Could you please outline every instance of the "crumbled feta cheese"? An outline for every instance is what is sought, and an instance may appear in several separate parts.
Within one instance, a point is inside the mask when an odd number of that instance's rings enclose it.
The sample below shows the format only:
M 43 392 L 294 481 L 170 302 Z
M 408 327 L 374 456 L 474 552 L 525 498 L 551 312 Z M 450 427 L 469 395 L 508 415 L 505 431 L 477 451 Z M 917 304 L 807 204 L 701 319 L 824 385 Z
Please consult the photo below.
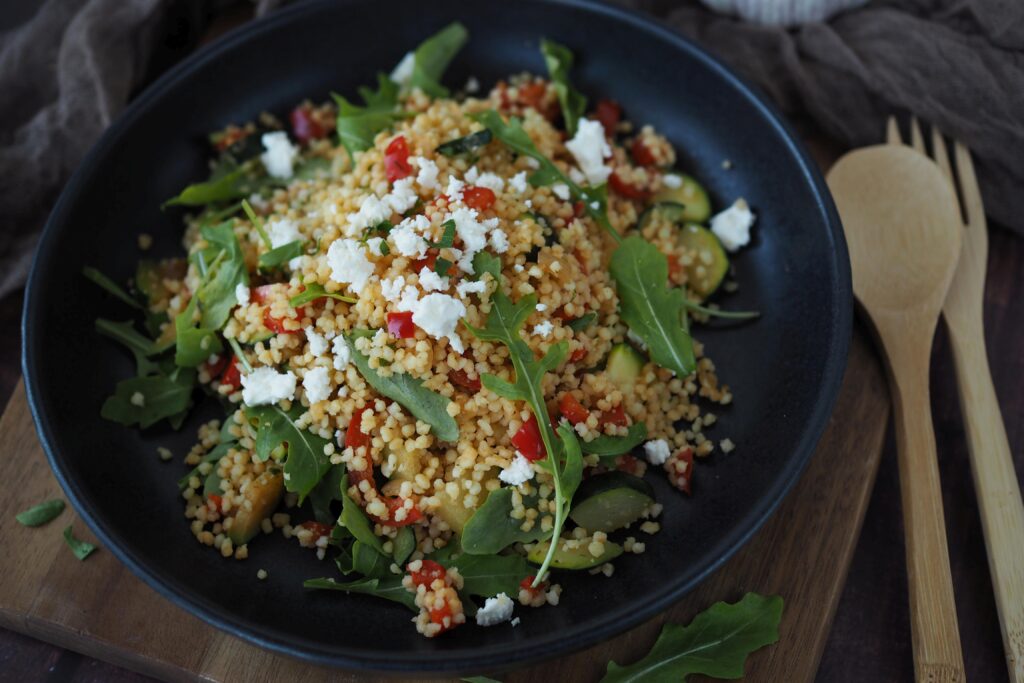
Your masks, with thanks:
M 545 338 L 550 336 L 553 330 L 553 324 L 549 321 L 544 321 L 534 326 L 532 334 Z
M 521 621 L 519 617 L 514 617 L 510 622 L 510 624 L 514 627 L 518 626 L 521 622 Z
M 262 134 L 261 141 L 266 151 L 262 153 L 260 158 L 269 175 L 276 178 L 283 179 L 291 178 L 293 171 L 293 164 L 300 151 L 290 142 L 286 133 L 281 131 Z
M 445 193 L 448 198 L 449 205 L 462 201 L 462 195 L 465 185 L 463 182 L 452 176 L 449 180 Z
M 564 145 L 572 153 L 585 177 L 592 186 L 598 186 L 605 182 L 611 173 L 611 168 L 604 163 L 604 159 L 612 156 L 612 151 L 606 140 L 603 126 L 600 122 L 587 119 L 579 119 L 576 135 Z
M 535 307 L 535 310 L 539 312 L 543 312 L 547 310 L 547 305 L 542 303 L 538 303 Z
M 280 373 L 271 367 L 258 367 L 250 373 L 241 375 L 242 390 L 242 400 L 246 405 L 254 406 L 278 403 L 283 400 L 291 400 L 294 396 L 296 385 L 296 376 L 291 372 Z
M 669 445 L 667 441 L 663 439 L 659 439 L 646 442 L 643 447 L 646 457 L 651 464 L 656 465 L 660 465 L 664 464 L 671 454 Z
M 405 55 L 393 69 L 389 76 L 390 80 L 402 87 L 407 86 L 413 74 L 415 65 L 415 57 L 414 52 L 409 51 Z
M 383 297 L 388 301 L 394 303 L 398 301 L 405 286 L 405 279 L 402 275 L 392 279 L 383 279 L 381 282 L 381 292 Z
M 475 184 L 477 181 L 480 175 L 479 171 L 475 165 L 468 169 L 464 175 L 464 182 L 471 184 Z
M 474 76 L 470 76 L 467 80 L 464 89 L 465 92 L 470 94 L 478 92 L 480 89 L 480 83 L 478 79 Z
M 461 354 L 464 349 L 461 339 L 455 334 L 455 329 L 460 320 L 466 315 L 466 309 L 462 302 L 455 298 L 445 294 L 431 293 L 418 300 L 411 307 L 413 314 L 413 323 L 420 328 L 427 334 L 435 338 L 447 337 L 452 348 Z
M 357 213 L 349 215 L 348 224 L 348 234 L 353 237 L 368 227 L 376 226 L 391 217 L 392 211 L 389 205 L 373 194 L 364 199 Z
M 371 254 L 385 255 L 381 248 L 381 246 L 384 242 L 383 237 L 375 237 L 369 238 L 366 243 Z
M 266 223 L 266 230 L 271 242 L 271 247 L 275 249 L 284 245 L 301 239 L 301 235 L 295 222 L 288 219 L 276 219 Z
M 341 371 L 348 365 L 351 359 L 351 353 L 348 343 L 343 335 L 338 335 L 332 342 L 332 352 L 334 357 L 333 364 L 335 370 Z
M 539 161 L 531 156 L 526 159 L 526 164 L 533 169 L 539 169 L 540 165 Z
M 517 263 L 513 265 L 513 269 L 517 272 L 523 272 L 525 268 L 522 264 Z
M 411 222 L 404 221 L 389 232 L 389 239 L 399 254 L 416 259 L 420 259 L 424 257 L 429 246 L 425 240 L 415 231 Z
M 456 233 L 462 241 L 466 251 L 477 252 L 483 249 L 486 245 L 487 221 L 481 222 L 477 220 L 477 210 L 466 208 L 458 208 L 451 215 L 451 219 L 455 221 Z
M 733 205 L 711 218 L 711 229 L 728 251 L 733 252 L 748 244 L 750 240 L 750 229 L 756 220 L 745 199 L 741 198 L 735 201 Z
M 426 291 L 442 291 L 448 288 L 448 277 L 442 277 L 433 270 L 425 267 L 419 271 L 419 282 L 421 287 Z
M 396 306 L 397 311 L 406 311 L 410 312 L 414 311 L 415 307 L 419 300 L 419 292 L 415 286 L 411 285 L 407 285 L 403 289 Z
M 319 366 L 306 372 L 302 382 L 306 395 L 307 399 L 311 405 L 327 399 L 330 394 L 330 381 L 328 368 Z
M 324 336 L 316 332 L 312 326 L 308 326 L 305 331 L 311 354 L 315 357 L 318 357 L 325 353 L 328 347 L 328 342 Z
M 666 174 L 662 176 L 662 181 L 665 186 L 671 189 L 676 189 L 682 186 L 682 179 L 679 175 L 675 174 Z
M 481 174 L 475 183 L 478 187 L 483 187 L 491 190 L 496 193 L 498 193 L 502 191 L 504 187 L 504 180 L 499 176 L 491 172 L 486 172 Z
M 238 283 L 235 288 L 235 296 L 239 305 L 244 306 L 249 304 L 250 298 L 250 291 L 249 287 L 242 283 Z
M 586 177 L 579 169 L 575 167 L 571 167 L 569 171 L 569 176 L 572 181 L 578 185 L 582 185 L 586 183 Z
M 528 208 L 532 208 L 533 205 L 532 200 L 528 199 L 526 201 L 525 199 L 524 205 Z
M 416 182 L 424 189 L 430 190 L 439 189 L 438 176 L 438 168 L 435 162 L 427 158 L 416 156 L 418 157 L 411 157 L 409 161 L 419 167 L 419 171 L 416 177 Z
M 498 254 L 506 253 L 510 245 L 508 239 L 507 234 L 501 228 L 495 228 L 490 232 L 489 239 L 491 245 Z
M 458 284 L 456 288 L 459 295 L 464 298 L 469 294 L 474 293 L 483 293 L 486 289 L 486 283 L 480 280 L 475 281 L 463 281 Z
M 483 607 L 478 610 L 475 617 L 478 625 L 483 626 L 489 626 L 508 621 L 512 616 L 514 608 L 514 602 L 503 592 L 492 598 L 487 598 Z
M 414 206 L 419 199 L 417 193 L 411 188 L 414 181 L 413 177 L 405 177 L 394 182 L 391 192 L 387 195 L 383 199 L 394 213 L 403 214 Z
M 351 285 L 351 290 L 357 294 L 361 293 L 374 271 L 375 265 L 368 260 L 365 248 L 359 241 L 352 239 L 339 239 L 330 245 L 327 255 L 327 263 L 331 270 L 331 279 L 339 283 Z
M 509 183 L 510 187 L 519 194 L 525 193 L 528 189 L 527 178 L 527 174 L 524 170 L 513 176 Z
M 564 200 L 568 200 L 570 196 L 570 192 L 568 186 L 563 183 L 558 183 L 552 186 L 552 192 L 560 199 Z
M 498 475 L 500 480 L 505 483 L 513 486 L 517 486 L 533 478 L 534 476 L 534 471 L 530 461 L 521 454 L 517 452 L 513 460 L 508 467 L 504 468 Z

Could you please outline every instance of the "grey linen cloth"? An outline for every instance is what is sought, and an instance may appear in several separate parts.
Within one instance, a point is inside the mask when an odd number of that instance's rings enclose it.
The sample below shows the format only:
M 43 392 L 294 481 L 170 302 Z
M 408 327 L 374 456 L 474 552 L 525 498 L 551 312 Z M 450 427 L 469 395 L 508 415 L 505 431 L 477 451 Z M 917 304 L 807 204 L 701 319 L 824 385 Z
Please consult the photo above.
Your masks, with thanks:
M 763 89 L 786 113 L 812 118 L 826 133 L 851 146 L 880 141 L 886 115 L 910 112 L 966 143 L 974 152 L 987 211 L 996 222 L 1024 233 L 1024 3 L 1014 0 L 880 0 L 822 22 L 791 29 L 750 25 L 689 2 L 666 0 L 617 0 L 619 4 L 647 11 L 709 49 Z M 0 298 L 22 285 L 38 234 L 61 187 L 92 144 L 119 113 L 146 75 L 146 64 L 163 39 L 161 21 L 176 0 L 47 0 L 28 23 L 0 35 L 0 278 Z M 260 0 L 257 14 L 285 4 L 284 0 Z M 204 4 L 212 13 L 229 3 L 215 0 Z

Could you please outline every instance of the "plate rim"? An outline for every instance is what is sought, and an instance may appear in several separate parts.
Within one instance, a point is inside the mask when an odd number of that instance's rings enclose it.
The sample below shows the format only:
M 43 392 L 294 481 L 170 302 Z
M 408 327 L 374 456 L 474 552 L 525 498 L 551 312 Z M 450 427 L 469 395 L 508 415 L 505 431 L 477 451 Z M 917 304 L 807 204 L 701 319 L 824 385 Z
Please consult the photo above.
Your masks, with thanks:
M 173 66 L 131 102 L 93 145 L 63 189 L 44 226 L 26 284 L 21 326 L 22 346 L 21 364 L 27 399 L 39 439 L 55 477 L 78 514 L 105 547 L 134 574 L 170 602 L 224 632 L 265 649 L 314 664 L 354 670 L 397 673 L 478 673 L 524 666 L 577 651 L 613 637 L 661 613 L 706 580 L 742 547 L 765 523 L 801 477 L 827 425 L 838 396 L 847 363 L 852 330 L 853 300 L 850 266 L 841 222 L 822 175 L 796 134 L 759 89 L 749 84 L 709 51 L 650 16 L 598 0 L 532 0 L 538 4 L 565 6 L 628 24 L 673 45 L 718 74 L 758 109 L 760 115 L 774 128 L 795 159 L 825 221 L 834 250 L 837 310 L 831 328 L 831 339 L 815 406 L 789 461 L 790 475 L 741 518 L 724 551 L 687 581 L 666 582 L 666 587 L 630 609 L 624 606 L 582 626 L 526 643 L 511 640 L 470 651 L 421 650 L 400 652 L 389 650 L 349 650 L 344 647 L 302 647 L 257 628 L 161 577 L 131 550 L 131 542 L 94 515 L 82 489 L 69 475 L 53 442 L 54 425 L 40 403 L 38 377 L 39 354 L 34 353 L 39 304 L 34 295 L 47 252 L 53 250 L 51 235 L 66 219 L 67 207 L 81 184 L 90 176 L 96 159 L 164 92 L 242 44 L 308 12 L 314 14 L 339 4 L 336 0 L 306 0 L 234 28 Z M 363 0 L 347 0 L 342 4 L 358 4 Z

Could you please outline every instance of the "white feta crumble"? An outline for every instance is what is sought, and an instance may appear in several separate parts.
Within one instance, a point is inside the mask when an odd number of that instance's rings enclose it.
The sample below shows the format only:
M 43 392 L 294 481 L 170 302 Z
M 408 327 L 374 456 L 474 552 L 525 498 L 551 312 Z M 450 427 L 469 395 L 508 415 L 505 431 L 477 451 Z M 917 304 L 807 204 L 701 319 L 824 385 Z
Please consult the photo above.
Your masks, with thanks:
M 409 51 L 405 55 L 393 69 L 389 76 L 390 80 L 402 87 L 407 86 L 413 74 L 415 65 L 415 57 L 414 52 Z
M 477 220 L 477 210 L 466 208 L 458 208 L 451 215 L 451 219 L 455 221 L 456 233 L 462 241 L 466 251 L 475 253 L 483 249 L 486 245 L 486 235 L 489 221 L 481 222 Z
M 535 310 L 539 312 L 543 312 L 547 310 L 547 305 L 542 303 L 538 303 L 535 307 Z
M 528 189 L 527 178 L 527 174 L 525 171 L 521 171 L 511 178 L 509 182 L 510 187 L 519 194 L 525 193 Z
M 513 486 L 517 486 L 533 478 L 534 472 L 532 465 L 528 459 L 524 457 L 521 453 L 517 452 L 513 460 L 508 467 L 504 468 L 498 475 L 500 480 L 505 483 Z
M 521 621 L 519 617 L 514 617 L 510 622 L 510 624 L 514 627 L 518 626 L 521 622 Z
M 549 337 L 553 330 L 553 324 L 549 321 L 544 321 L 534 326 L 532 334 L 545 338 Z
M 349 216 L 348 223 L 348 235 L 356 235 L 366 228 L 375 226 L 391 217 L 392 211 L 389 205 L 373 194 L 364 199 L 356 213 Z
M 479 175 L 479 177 L 474 183 L 479 187 L 483 187 L 491 190 L 496 193 L 498 193 L 502 191 L 504 187 L 504 180 L 499 176 L 491 172 L 486 172 Z
M 523 265 L 518 263 L 514 264 L 513 269 L 517 272 L 523 272 L 525 269 Z
M 585 177 L 592 186 L 597 186 L 605 182 L 611 173 L 611 168 L 604 163 L 604 159 L 612 156 L 612 151 L 606 140 L 604 129 L 600 122 L 587 119 L 580 119 L 575 136 L 564 145 L 572 153 Z
M 404 276 L 399 276 L 392 279 L 385 279 L 381 280 L 381 292 L 383 297 L 389 302 L 396 303 L 400 298 L 406 283 Z
M 330 394 L 330 381 L 328 368 L 319 366 L 306 372 L 302 382 L 306 395 L 307 399 L 311 405 L 327 399 Z
M 344 336 L 340 335 L 332 340 L 333 365 L 336 370 L 341 371 L 348 365 L 351 359 L 351 352 L 347 342 Z
M 371 254 L 385 255 L 381 249 L 381 245 L 385 242 L 383 238 L 378 236 L 379 237 L 373 237 L 368 239 L 366 243 L 368 247 Z
M 462 200 L 462 194 L 466 184 L 453 176 L 450 178 L 444 194 L 447 194 L 449 206 Z
M 470 76 L 467 80 L 464 87 L 464 91 L 470 94 L 478 92 L 480 89 L 480 83 L 478 79 L 474 76 Z
M 552 186 L 552 192 L 560 199 L 564 200 L 568 200 L 570 196 L 569 188 L 566 184 L 562 183 L 557 183 Z
M 413 323 L 420 328 L 427 334 L 435 338 L 447 337 L 452 348 L 460 354 L 465 350 L 461 340 L 455 332 L 455 328 L 459 322 L 466 314 L 466 309 L 462 302 L 455 298 L 445 294 L 431 293 L 418 300 L 412 305 Z
M 510 620 L 512 616 L 514 608 L 514 602 L 504 593 L 499 593 L 496 597 L 485 599 L 485 605 L 477 611 L 475 619 L 478 625 L 483 626 L 490 626 Z
M 679 175 L 675 174 L 666 174 L 662 176 L 662 181 L 665 186 L 671 189 L 676 189 L 682 186 L 682 179 Z
M 248 305 L 250 300 L 250 291 L 249 287 L 242 283 L 238 283 L 235 288 L 235 296 L 239 305 L 244 306 Z
M 669 445 L 667 441 L 663 439 L 659 439 L 646 442 L 643 447 L 647 460 L 654 465 L 660 465 L 664 464 L 671 454 Z
M 735 201 L 733 205 L 711 218 L 711 229 L 728 251 L 733 252 L 748 244 L 750 240 L 750 230 L 756 219 L 745 199 L 741 198 Z
M 579 169 L 575 167 L 571 167 L 569 171 L 569 176 L 571 180 L 575 183 L 579 185 L 583 185 L 586 181 L 586 177 Z
M 271 242 L 271 247 L 275 249 L 284 245 L 301 239 L 301 235 L 295 222 L 288 219 L 276 219 L 266 223 L 266 230 Z
M 412 222 L 404 221 L 389 232 L 389 238 L 398 253 L 404 256 L 419 259 L 424 257 L 429 246 L 422 236 L 414 230 Z
M 425 267 L 419 271 L 419 282 L 421 287 L 426 291 L 442 291 L 448 288 L 449 281 L 447 277 L 442 277 L 433 270 Z
M 526 164 L 532 169 L 539 169 L 541 163 L 536 159 L 532 157 L 528 157 L 526 160 Z
M 486 289 L 486 283 L 480 280 L 475 281 L 463 281 L 458 284 L 456 288 L 460 297 L 465 298 L 468 294 L 475 293 L 483 293 Z
M 438 167 L 434 161 L 423 157 L 416 156 L 410 158 L 410 163 L 416 164 L 419 168 L 416 178 L 416 182 L 424 189 L 430 190 L 439 189 L 438 176 Z
M 263 134 L 261 138 L 262 144 L 266 151 L 262 153 L 260 158 L 269 175 L 276 178 L 285 179 L 290 178 L 293 173 L 293 164 L 300 151 L 290 142 L 286 133 L 282 131 L 277 131 Z
M 403 214 L 414 206 L 419 199 L 417 193 L 411 188 L 414 181 L 413 177 L 405 177 L 394 182 L 391 192 L 382 199 L 390 208 L 395 213 Z
M 480 175 L 479 171 L 475 165 L 468 169 L 464 175 L 464 182 L 471 184 L 475 184 L 477 181 Z
M 290 371 L 281 374 L 271 367 L 260 367 L 249 373 L 241 375 L 242 390 L 242 399 L 245 404 L 251 406 L 274 404 L 284 400 L 291 400 L 294 396 L 296 385 L 296 376 Z
M 528 208 L 532 208 L 533 205 L 532 200 L 528 199 L 526 201 L 525 199 L 524 205 Z
M 314 357 L 318 357 L 324 354 L 328 347 L 328 343 L 325 337 L 317 332 L 312 326 L 308 326 L 305 330 L 305 332 L 309 346 L 310 352 Z
M 490 244 L 499 255 L 508 251 L 510 245 L 506 232 L 499 228 L 495 228 L 490 232 L 489 239 Z
M 365 248 L 359 241 L 352 239 L 339 239 L 330 245 L 327 255 L 327 263 L 331 270 L 331 279 L 338 283 L 350 284 L 353 293 L 360 294 L 374 272 L 375 265 L 368 260 Z

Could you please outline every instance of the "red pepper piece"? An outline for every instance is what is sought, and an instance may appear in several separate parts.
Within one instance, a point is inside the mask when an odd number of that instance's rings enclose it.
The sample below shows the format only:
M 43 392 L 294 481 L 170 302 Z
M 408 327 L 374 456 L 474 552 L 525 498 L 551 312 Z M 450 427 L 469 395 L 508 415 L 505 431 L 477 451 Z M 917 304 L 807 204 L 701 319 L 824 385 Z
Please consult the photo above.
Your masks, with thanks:
M 416 330 L 416 326 L 413 322 L 413 312 L 391 312 L 387 314 L 387 324 L 388 332 L 391 336 L 402 339 L 414 337 Z
M 290 112 L 289 117 L 292 127 L 294 137 L 302 143 L 307 143 L 315 139 L 320 139 L 326 136 L 326 130 L 313 116 L 312 108 L 308 105 L 300 105 Z
M 589 411 L 571 394 L 567 393 L 562 395 L 559 401 L 559 410 L 562 416 L 566 418 L 571 423 L 575 425 L 586 421 L 589 416 Z
M 631 154 L 634 162 L 642 166 L 649 167 L 657 165 L 657 161 L 650 149 L 644 144 L 640 138 L 635 138 L 631 147 Z
M 613 100 L 603 99 L 597 102 L 595 110 L 595 117 L 601 124 L 604 127 L 606 135 L 610 137 L 614 136 L 617 127 L 621 119 L 622 111 L 618 103 Z
M 463 189 L 463 202 L 469 207 L 481 212 L 490 208 L 494 203 L 496 199 L 494 192 L 490 189 L 485 187 L 470 186 Z
M 409 150 L 404 136 L 398 136 L 387 146 L 384 157 L 385 171 L 389 182 L 393 183 L 412 174 L 412 168 L 409 162 Z
M 204 369 L 210 377 L 215 377 L 222 374 L 229 362 L 229 357 L 225 354 L 219 354 L 216 361 L 213 364 L 208 361 L 203 364 Z
M 221 495 L 215 494 L 208 494 L 208 505 L 212 504 L 212 510 L 219 513 L 223 513 L 223 499 Z
M 516 433 L 511 437 L 511 442 L 516 449 L 520 453 L 527 459 L 531 461 L 535 461 L 543 459 L 546 455 L 546 451 L 535 416 L 532 413 Z
M 367 515 L 374 521 L 381 524 L 396 527 L 404 527 L 415 523 L 422 519 L 422 513 L 415 505 L 411 508 L 406 510 L 406 514 L 401 521 L 396 520 L 395 515 L 399 508 L 404 508 L 404 503 L 405 499 L 397 496 L 384 498 L 384 501 L 389 511 L 388 519 L 382 519 L 373 515 Z
M 237 356 L 232 355 L 229 362 L 220 379 L 221 385 L 231 387 L 232 391 L 236 391 L 241 388 L 241 378 Z
M 351 418 L 345 437 L 345 447 L 351 447 L 355 449 L 362 447 L 369 447 L 371 444 L 371 436 L 363 432 L 360 427 L 362 417 L 364 413 L 372 409 L 368 407 L 356 411 Z
M 573 211 L 574 217 L 578 218 L 582 217 L 585 213 L 586 209 L 584 201 L 576 201 L 573 205 Z
M 585 347 L 580 347 L 572 352 L 569 357 L 570 362 L 578 362 L 584 359 L 587 355 L 587 351 Z
M 652 194 L 650 191 L 641 189 L 623 181 L 615 172 L 612 172 L 609 178 L 609 183 L 612 189 L 618 194 L 629 199 L 640 200 L 644 200 L 649 199 Z
M 459 369 L 449 370 L 448 377 L 449 381 L 454 385 L 473 393 L 480 391 L 482 387 L 481 382 L 479 378 L 472 378 L 463 370 Z
M 312 532 L 316 538 L 322 537 L 324 536 L 329 537 L 333 529 L 331 525 L 318 522 L 313 520 L 302 522 L 299 526 Z
M 446 574 L 446 569 L 433 560 L 425 559 L 421 561 L 420 569 L 416 571 L 410 571 L 409 573 L 415 586 L 423 586 L 429 588 L 436 579 L 443 579 Z
M 618 405 L 608 411 L 604 411 L 601 415 L 600 422 L 602 425 L 606 424 L 610 424 L 624 427 L 628 426 L 628 418 L 622 406 Z

